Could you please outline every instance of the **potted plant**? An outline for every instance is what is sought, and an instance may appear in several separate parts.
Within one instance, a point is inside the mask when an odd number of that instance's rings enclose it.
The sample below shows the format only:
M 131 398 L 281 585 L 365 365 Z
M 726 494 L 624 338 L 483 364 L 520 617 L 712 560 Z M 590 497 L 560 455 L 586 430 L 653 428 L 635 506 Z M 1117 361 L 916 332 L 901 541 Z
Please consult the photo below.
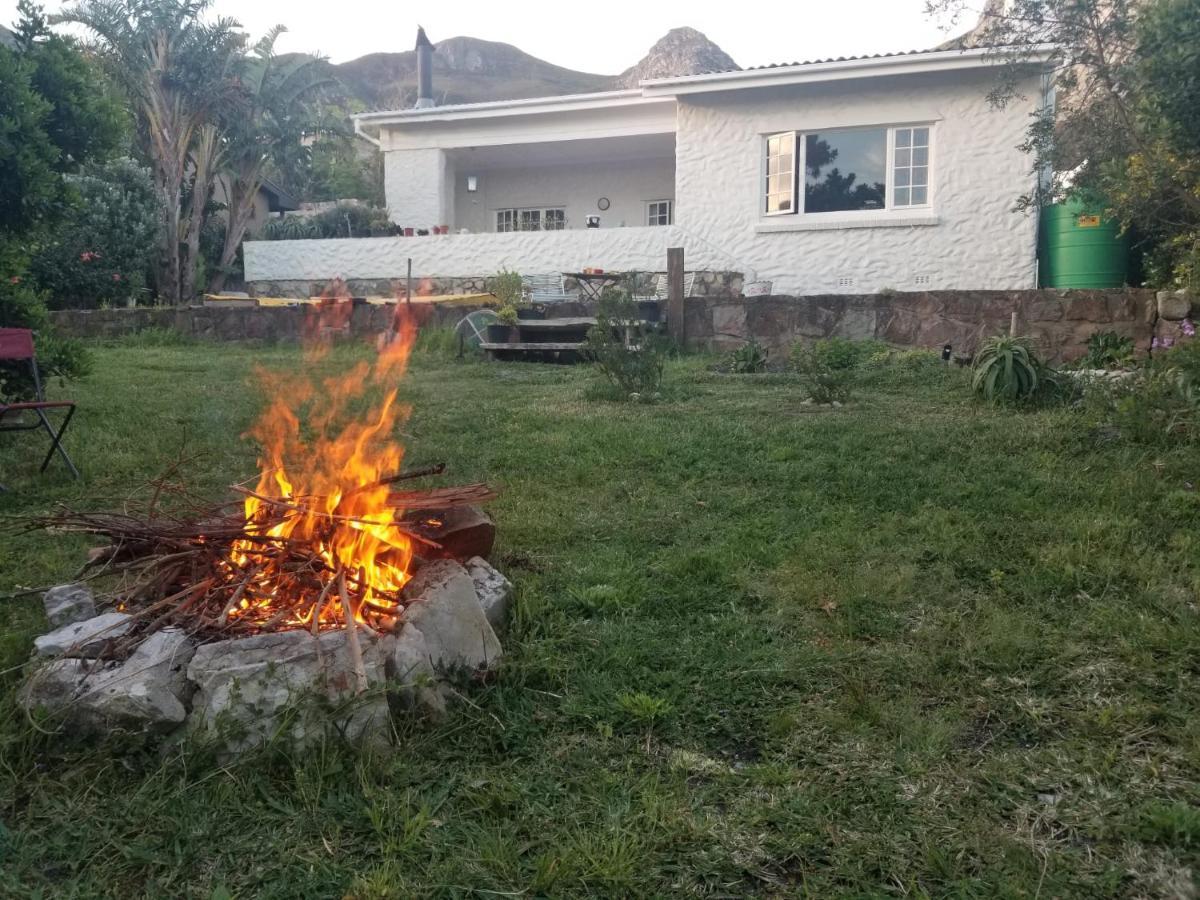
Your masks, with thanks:
M 498 321 L 487 326 L 488 343 L 511 343 L 515 335 L 518 318 L 518 313 L 516 307 L 509 305 L 505 305 L 498 312 Z

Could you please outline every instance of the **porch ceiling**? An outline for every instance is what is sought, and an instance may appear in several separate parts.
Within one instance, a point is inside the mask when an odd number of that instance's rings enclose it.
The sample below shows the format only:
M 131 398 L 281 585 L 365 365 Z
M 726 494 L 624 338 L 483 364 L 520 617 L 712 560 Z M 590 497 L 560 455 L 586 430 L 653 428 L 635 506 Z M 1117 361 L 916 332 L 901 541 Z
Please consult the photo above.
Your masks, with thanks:
M 447 150 L 446 155 L 460 172 L 470 169 L 481 172 L 510 168 L 524 168 L 553 165 L 583 164 L 640 159 L 675 159 L 675 134 L 649 134 L 581 140 L 539 142 L 480 147 L 470 147 Z

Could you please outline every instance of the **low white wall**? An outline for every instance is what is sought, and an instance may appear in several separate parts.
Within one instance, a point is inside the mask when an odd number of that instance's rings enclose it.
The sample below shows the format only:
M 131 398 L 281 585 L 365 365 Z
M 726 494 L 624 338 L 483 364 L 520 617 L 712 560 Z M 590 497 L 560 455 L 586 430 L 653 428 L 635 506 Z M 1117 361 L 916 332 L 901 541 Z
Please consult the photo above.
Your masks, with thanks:
M 245 280 L 250 282 L 334 279 L 391 279 L 405 276 L 407 258 L 412 257 L 414 277 L 475 277 L 510 268 L 527 274 L 579 270 L 587 266 L 615 270 L 663 271 L 666 267 L 667 247 L 683 246 L 688 269 L 743 271 L 735 259 L 713 246 L 708 246 L 676 227 L 667 226 L 436 236 L 405 238 L 373 238 L 283 241 L 249 241 L 244 244 Z

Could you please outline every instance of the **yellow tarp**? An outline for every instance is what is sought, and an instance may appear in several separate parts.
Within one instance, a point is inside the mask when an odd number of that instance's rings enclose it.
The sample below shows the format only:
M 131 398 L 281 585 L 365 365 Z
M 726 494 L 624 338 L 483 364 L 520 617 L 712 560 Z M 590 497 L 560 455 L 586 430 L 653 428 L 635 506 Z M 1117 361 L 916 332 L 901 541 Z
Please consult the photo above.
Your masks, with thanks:
M 484 305 L 495 300 L 492 294 L 485 293 L 434 295 L 413 298 L 413 304 L 433 303 L 451 305 Z M 280 307 L 313 305 L 319 303 L 321 298 L 310 298 L 306 299 L 292 298 L 260 297 L 254 299 L 259 307 Z M 241 297 L 230 297 L 219 295 L 205 295 L 205 302 L 240 301 L 245 303 L 247 298 Z M 373 305 L 384 305 L 398 303 L 395 297 L 367 297 L 366 302 Z

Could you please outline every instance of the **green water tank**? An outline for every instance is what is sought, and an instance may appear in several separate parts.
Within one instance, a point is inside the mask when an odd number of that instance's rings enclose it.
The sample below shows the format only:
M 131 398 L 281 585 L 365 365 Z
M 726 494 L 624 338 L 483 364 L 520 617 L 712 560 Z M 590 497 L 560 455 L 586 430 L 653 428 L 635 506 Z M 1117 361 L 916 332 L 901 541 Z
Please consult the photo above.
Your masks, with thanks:
M 1127 237 L 1120 234 L 1120 223 L 1102 216 L 1102 210 L 1089 207 L 1077 199 L 1046 207 L 1042 210 L 1039 245 L 1039 279 L 1043 288 L 1111 288 L 1125 286 L 1128 270 L 1129 249 Z

